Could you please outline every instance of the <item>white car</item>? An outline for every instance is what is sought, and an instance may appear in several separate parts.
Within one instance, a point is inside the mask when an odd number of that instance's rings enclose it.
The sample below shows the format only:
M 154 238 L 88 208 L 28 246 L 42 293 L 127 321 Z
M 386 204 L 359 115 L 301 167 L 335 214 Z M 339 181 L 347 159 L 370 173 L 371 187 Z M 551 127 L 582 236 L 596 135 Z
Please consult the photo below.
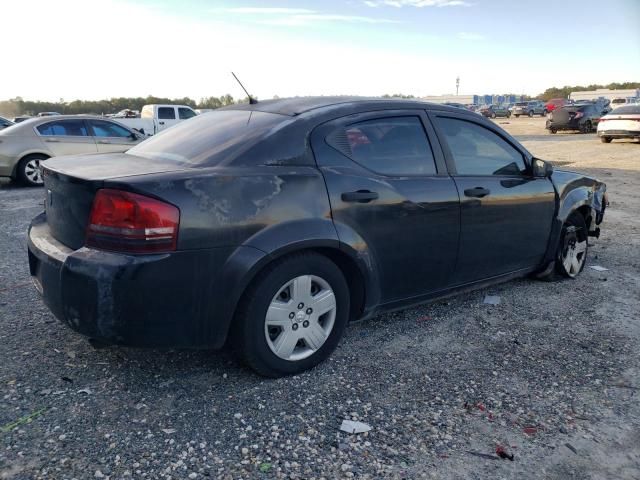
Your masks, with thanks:
M 629 104 L 617 108 L 608 114 L 600 118 L 597 128 L 597 133 L 603 143 L 609 143 L 615 138 L 633 138 L 640 139 L 640 104 Z
M 182 121 L 195 117 L 197 114 L 191 107 L 184 105 L 168 105 L 150 104 L 144 106 L 140 113 L 140 118 L 117 118 L 120 122 L 128 127 L 136 130 L 146 136 L 151 136 Z

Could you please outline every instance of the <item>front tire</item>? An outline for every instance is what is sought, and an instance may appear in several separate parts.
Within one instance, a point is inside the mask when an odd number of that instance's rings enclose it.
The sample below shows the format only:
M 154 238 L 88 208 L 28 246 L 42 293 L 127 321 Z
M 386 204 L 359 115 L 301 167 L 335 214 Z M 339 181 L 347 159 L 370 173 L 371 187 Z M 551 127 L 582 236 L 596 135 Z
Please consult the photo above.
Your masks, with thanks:
M 493 119 L 495 119 L 497 115 L 496 115 L 495 111 L 494 113 L 492 113 L 490 117 Z
M 23 157 L 18 164 L 16 172 L 17 179 L 23 184 L 29 186 L 39 186 L 43 185 L 43 180 L 40 167 L 40 162 L 45 160 L 49 157 L 39 154 L 34 154 Z
M 276 261 L 260 273 L 242 297 L 236 317 L 232 338 L 236 352 L 247 365 L 261 375 L 269 377 L 277 377 L 299 373 L 315 366 L 327 358 L 337 346 L 348 322 L 350 307 L 349 288 L 341 271 L 330 259 L 315 253 L 300 253 Z
M 611 143 L 612 139 L 611 137 L 602 136 L 601 138 L 600 136 L 600 141 L 603 143 Z
M 587 121 L 581 126 L 580 131 L 585 134 L 588 133 L 590 133 L 592 130 L 592 123 L 589 121 Z
M 556 257 L 556 271 L 561 275 L 568 278 L 576 278 L 582 271 L 585 265 L 588 252 L 588 235 L 587 226 L 584 217 L 578 212 L 574 212 L 568 218 L 563 227 Z
M 551 134 L 555 134 L 557 133 L 557 129 L 552 127 L 549 130 Z
M 531 119 L 534 115 L 534 114 L 533 110 L 532 110 L 528 112 L 528 115 Z

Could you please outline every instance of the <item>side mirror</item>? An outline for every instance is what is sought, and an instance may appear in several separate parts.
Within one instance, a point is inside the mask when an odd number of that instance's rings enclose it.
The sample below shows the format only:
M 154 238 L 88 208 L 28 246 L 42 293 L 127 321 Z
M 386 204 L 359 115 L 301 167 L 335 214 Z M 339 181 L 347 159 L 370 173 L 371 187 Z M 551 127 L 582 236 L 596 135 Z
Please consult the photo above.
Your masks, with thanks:
M 534 157 L 533 162 L 533 175 L 536 177 L 541 177 L 550 178 L 552 175 L 554 170 L 552 164 L 543 160 Z
M 131 132 L 130 135 L 131 140 L 136 141 L 134 140 L 138 140 L 139 137 L 138 136 L 135 132 Z

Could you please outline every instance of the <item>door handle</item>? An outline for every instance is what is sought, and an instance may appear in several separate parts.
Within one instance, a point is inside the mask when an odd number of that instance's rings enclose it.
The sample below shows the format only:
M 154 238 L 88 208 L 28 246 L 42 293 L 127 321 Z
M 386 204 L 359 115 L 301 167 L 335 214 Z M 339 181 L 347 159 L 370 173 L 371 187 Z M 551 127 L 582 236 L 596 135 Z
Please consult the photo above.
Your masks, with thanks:
M 159 122 L 160 125 L 164 125 L 166 123 L 162 121 Z
M 45 140 L 45 142 L 52 143 L 59 143 L 60 141 L 61 140 L 50 138 L 49 138 Z
M 371 201 L 379 198 L 378 193 L 366 190 L 358 190 L 360 191 L 342 193 L 341 197 L 342 201 L 346 202 L 350 202 L 367 203 Z
M 470 197 L 481 198 L 490 194 L 490 190 L 482 187 L 474 187 L 476 188 L 465 189 L 464 192 L 465 196 Z

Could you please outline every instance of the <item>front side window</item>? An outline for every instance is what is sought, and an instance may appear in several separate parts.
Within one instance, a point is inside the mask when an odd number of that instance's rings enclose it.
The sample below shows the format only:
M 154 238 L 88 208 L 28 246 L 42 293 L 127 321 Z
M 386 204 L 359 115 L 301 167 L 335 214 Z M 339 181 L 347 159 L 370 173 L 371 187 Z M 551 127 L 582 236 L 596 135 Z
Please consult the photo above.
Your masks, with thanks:
M 341 128 L 328 137 L 328 143 L 353 160 L 368 169 L 380 174 L 397 176 L 410 175 L 436 175 L 436 170 L 434 158 L 430 145 L 419 117 L 409 116 L 405 117 L 393 117 L 364 121 Z
M 462 175 L 519 175 L 525 172 L 526 168 L 522 154 L 498 135 L 485 127 L 472 122 L 453 118 L 437 117 L 435 122 L 444 136 L 456 166 L 457 174 Z
M 97 137 L 129 137 L 132 133 L 125 128 L 112 122 L 94 120 L 96 121 L 89 121 L 93 131 L 93 135 Z
M 37 127 L 39 134 L 45 136 L 89 136 L 84 121 L 80 120 L 60 120 L 58 121 L 54 121 L 43 124 Z
M 182 107 L 178 109 L 179 117 L 179 119 L 188 119 L 193 117 L 197 114 L 192 110 L 188 108 L 184 108 Z
M 158 110 L 158 118 L 161 119 L 175 119 L 175 109 L 172 107 L 159 107 Z

